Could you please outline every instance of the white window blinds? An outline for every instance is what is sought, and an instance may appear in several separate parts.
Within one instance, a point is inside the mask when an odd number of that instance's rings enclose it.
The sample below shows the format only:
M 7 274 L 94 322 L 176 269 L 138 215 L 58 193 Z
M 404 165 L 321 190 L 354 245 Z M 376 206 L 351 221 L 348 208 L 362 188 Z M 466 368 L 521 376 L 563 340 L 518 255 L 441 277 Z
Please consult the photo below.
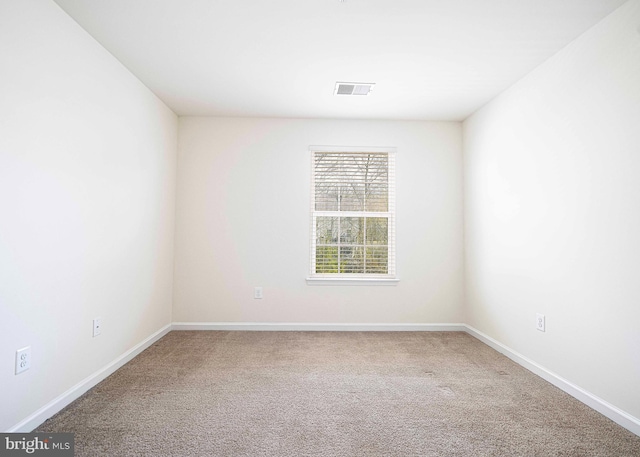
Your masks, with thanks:
M 393 149 L 365 148 L 356 151 L 351 148 L 312 148 L 311 243 L 311 277 L 395 278 L 395 166 Z

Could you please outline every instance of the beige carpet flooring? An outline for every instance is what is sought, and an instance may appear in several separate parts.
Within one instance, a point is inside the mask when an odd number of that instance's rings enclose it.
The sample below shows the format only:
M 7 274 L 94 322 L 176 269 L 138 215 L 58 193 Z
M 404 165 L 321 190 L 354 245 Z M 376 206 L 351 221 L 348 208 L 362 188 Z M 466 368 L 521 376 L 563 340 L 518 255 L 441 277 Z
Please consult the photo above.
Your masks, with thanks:
M 76 456 L 510 456 L 640 456 L 640 438 L 621 427 L 465 333 L 453 332 L 277 332 L 173 331 L 37 429 L 36 431 L 75 433 Z

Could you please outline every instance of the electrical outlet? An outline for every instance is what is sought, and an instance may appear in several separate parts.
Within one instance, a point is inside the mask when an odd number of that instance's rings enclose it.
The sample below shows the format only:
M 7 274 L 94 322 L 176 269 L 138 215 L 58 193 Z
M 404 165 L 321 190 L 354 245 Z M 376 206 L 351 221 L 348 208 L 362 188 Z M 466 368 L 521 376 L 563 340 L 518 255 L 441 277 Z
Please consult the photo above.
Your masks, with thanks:
M 24 371 L 28 370 L 31 366 L 31 346 L 26 347 L 18 350 L 17 349 L 16 354 L 15 373 L 16 375 Z
M 536 316 L 536 329 L 540 331 L 545 332 L 545 315 L 537 313 Z
M 263 288 L 261 287 L 255 287 L 254 290 L 254 299 L 262 299 L 263 297 Z
M 94 319 L 93 320 L 93 337 L 98 337 L 101 333 L 102 323 L 102 319 L 99 317 Z

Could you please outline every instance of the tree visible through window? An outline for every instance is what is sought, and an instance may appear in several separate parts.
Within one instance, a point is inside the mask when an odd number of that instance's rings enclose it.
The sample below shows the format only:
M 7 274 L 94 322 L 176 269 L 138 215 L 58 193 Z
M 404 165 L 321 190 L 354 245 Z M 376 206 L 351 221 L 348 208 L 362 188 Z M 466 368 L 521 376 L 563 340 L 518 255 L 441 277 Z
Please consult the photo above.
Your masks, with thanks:
M 392 151 L 363 151 L 313 150 L 312 201 L 312 253 L 311 276 L 394 277 L 395 273 L 393 178 L 394 174 L 394 157 Z

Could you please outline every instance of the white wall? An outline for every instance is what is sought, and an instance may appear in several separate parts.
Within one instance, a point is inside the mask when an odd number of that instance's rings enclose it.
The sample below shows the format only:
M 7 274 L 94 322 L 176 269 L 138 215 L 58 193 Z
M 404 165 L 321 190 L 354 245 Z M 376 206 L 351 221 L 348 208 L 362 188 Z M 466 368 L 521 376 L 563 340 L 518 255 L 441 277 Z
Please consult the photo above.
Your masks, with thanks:
M 172 273 L 177 117 L 119 63 L 50 0 L 0 2 L 0 430 L 10 429 L 35 411 L 164 326 L 171 322 Z M 15 350 L 28 345 L 32 347 L 32 369 L 14 376 Z M 102 336 L 92 339 L 92 318 L 103 317 Z
M 376 323 L 460 323 L 463 298 L 462 245 L 461 125 L 457 123 L 217 118 L 180 117 L 179 142 L 174 309 L 174 322 Z M 304 280 L 309 275 L 310 145 L 371 146 L 397 146 L 397 272 L 401 282 L 396 286 L 310 286 Z M 264 287 L 264 300 L 253 300 L 253 286 Z
M 640 0 L 629 1 L 532 73 L 464 122 L 465 224 L 467 322 L 516 351 L 639 419 L 640 409 Z M 547 315 L 547 333 L 534 330 L 535 312 Z
M 640 0 L 629 2 L 464 123 L 465 223 L 466 272 L 463 268 L 463 213 L 461 125 L 457 123 L 270 119 L 180 118 L 175 115 L 51 1 L 3 1 L 0 8 L 0 223 L 0 430 L 8 429 L 167 324 L 176 322 L 439 323 L 465 322 L 636 417 L 640 417 L 640 236 L 640 127 Z M 304 280 L 308 273 L 310 159 L 308 145 L 397 146 L 398 286 L 308 286 Z M 32 346 L 34 367 L 18 376 L 12 374 L 16 348 Z M 535 312 L 547 314 L 547 333 L 534 330 Z M 103 317 L 103 335 L 91 338 L 91 319 Z M 264 300 L 253 300 L 253 286 L 264 286 Z M 173 248 L 174 198 L 177 202 L 175 261 Z M 177 132 L 179 136 L 177 198 L 175 188 Z

